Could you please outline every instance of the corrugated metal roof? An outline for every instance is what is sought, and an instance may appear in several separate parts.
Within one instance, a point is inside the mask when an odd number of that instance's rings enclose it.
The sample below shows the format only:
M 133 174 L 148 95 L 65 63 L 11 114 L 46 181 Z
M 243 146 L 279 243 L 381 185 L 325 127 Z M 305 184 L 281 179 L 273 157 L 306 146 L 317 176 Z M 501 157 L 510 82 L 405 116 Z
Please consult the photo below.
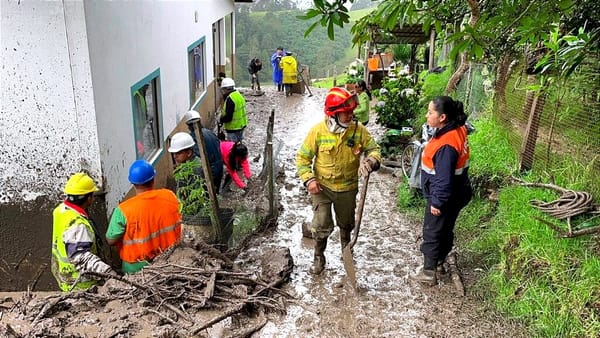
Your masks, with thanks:
M 411 25 L 397 26 L 391 31 L 384 30 L 376 26 L 370 26 L 371 34 L 371 41 L 375 43 L 386 44 L 422 44 L 429 41 L 429 33 L 425 33 L 421 24 Z

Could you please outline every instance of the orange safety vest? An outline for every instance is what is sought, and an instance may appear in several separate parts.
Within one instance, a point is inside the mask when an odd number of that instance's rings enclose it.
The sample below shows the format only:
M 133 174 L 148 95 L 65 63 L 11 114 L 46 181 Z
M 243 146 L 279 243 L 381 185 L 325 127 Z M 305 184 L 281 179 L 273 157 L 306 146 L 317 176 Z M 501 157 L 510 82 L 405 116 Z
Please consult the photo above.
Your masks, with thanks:
M 119 247 L 119 253 L 122 260 L 129 263 L 133 263 L 152 259 L 179 241 L 181 237 L 181 216 L 179 210 L 179 203 L 174 193 L 167 189 L 155 189 L 137 195 L 118 205 L 127 221 L 126 229 Z
M 448 131 L 441 136 L 432 138 L 425 147 L 422 154 L 422 169 L 429 174 L 434 175 L 436 174 L 433 159 L 437 151 L 443 146 L 448 145 L 455 149 L 459 155 L 455 168 L 454 175 L 461 175 L 466 167 L 468 169 L 470 152 L 468 143 L 466 127 L 462 125 L 461 127 Z

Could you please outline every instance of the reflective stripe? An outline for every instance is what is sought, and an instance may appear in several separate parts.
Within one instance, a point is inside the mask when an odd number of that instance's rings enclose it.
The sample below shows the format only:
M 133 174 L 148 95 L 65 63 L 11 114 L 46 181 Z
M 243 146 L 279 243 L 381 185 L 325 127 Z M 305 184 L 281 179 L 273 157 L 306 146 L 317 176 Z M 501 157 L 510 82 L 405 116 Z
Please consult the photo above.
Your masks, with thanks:
M 156 232 L 151 233 L 150 235 L 144 238 L 135 239 L 129 240 L 123 240 L 123 245 L 128 245 L 141 244 L 147 242 L 152 239 L 158 237 L 163 234 L 173 230 L 180 226 L 182 222 L 178 222 L 170 226 L 163 228 Z
M 467 160 L 464 166 L 460 168 L 455 169 L 454 174 L 455 175 L 459 175 L 463 174 L 464 170 L 469 167 L 469 160 Z M 436 174 L 436 172 L 434 168 L 428 168 L 424 166 L 422 166 L 422 170 L 429 174 L 434 175 Z

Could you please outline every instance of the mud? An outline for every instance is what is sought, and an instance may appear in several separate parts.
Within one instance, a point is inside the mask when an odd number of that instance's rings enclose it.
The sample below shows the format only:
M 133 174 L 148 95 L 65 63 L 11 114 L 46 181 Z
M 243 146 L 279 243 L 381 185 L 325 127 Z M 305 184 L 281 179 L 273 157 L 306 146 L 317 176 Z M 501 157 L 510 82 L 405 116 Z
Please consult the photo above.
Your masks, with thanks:
M 295 172 L 295 153 L 310 127 L 322 119 L 325 90 L 313 88 L 313 97 L 296 94 L 287 98 L 272 87 L 264 86 L 265 96 L 246 95 L 250 122 L 245 138 L 251 155 L 263 153 L 266 125 L 271 109 L 276 109 L 275 127 L 278 176 L 278 190 L 281 205 L 277 228 L 251 240 L 247 250 L 240 254 L 237 260 L 251 266 L 253 257 L 259 257 L 265 252 L 283 247 L 289 248 L 294 265 L 289 283 L 283 288 L 286 292 L 295 296 L 296 300 L 288 303 L 286 314 L 267 313 L 268 323 L 251 337 L 528 337 L 525 328 L 498 315 L 474 293 L 473 285 L 479 279 L 477 266 L 461 266 L 459 249 L 459 266 L 465 281 L 466 297 L 459 297 L 450 279 L 442 279 L 436 287 L 422 287 L 411 282 L 408 277 L 422 263 L 418 246 L 420 223 L 401 214 L 396 207 L 396 189 L 401 179 L 396 170 L 382 170 L 371 175 L 359 238 L 354 248 L 354 259 L 357 276 L 358 290 L 354 289 L 346 282 L 338 231 L 332 233 L 326 253 L 326 270 L 318 278 L 307 273 L 312 261 L 313 240 L 302 237 L 302 224 L 309 222 L 312 215 L 308 196 Z M 114 325 L 112 330 L 103 330 L 101 336 L 117 332 L 117 337 L 137 337 L 156 336 L 159 332 L 149 333 L 149 324 L 146 319 L 139 318 L 135 309 L 120 309 L 116 306 L 90 325 Z M 245 320 L 224 321 L 206 334 L 213 337 L 222 337 L 221 326 L 237 329 Z M 23 324 L 5 314 L 0 320 L 0 326 Z M 262 161 L 254 155 L 257 161 L 251 161 L 252 172 L 256 174 L 260 172 Z M 371 123 L 368 127 L 376 137 L 381 137 L 384 129 Z M 76 313 L 69 320 L 84 323 L 87 313 Z M 230 198 L 239 198 L 235 192 Z

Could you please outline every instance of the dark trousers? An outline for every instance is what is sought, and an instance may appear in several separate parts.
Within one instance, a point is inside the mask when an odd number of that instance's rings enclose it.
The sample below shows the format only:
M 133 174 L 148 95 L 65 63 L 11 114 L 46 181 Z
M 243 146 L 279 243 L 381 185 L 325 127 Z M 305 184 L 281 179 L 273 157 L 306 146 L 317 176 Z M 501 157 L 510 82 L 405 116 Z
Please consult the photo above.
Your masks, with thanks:
M 427 202 L 424 219 L 423 232 L 423 241 L 421 245 L 421 251 L 425 256 L 438 261 L 443 261 L 451 250 L 453 246 L 454 238 L 454 229 L 457 218 L 461 209 L 467 205 L 471 198 L 472 194 L 470 192 L 461 196 L 457 196 L 451 199 L 441 211 L 441 216 L 435 216 L 431 214 L 431 205 L 429 199 Z
M 251 77 L 251 87 L 253 90 L 258 89 L 256 90 L 261 90 L 258 74 L 257 72 L 254 77 L 251 73 L 250 79 Z M 256 87 L 255 85 L 256 83 Z

